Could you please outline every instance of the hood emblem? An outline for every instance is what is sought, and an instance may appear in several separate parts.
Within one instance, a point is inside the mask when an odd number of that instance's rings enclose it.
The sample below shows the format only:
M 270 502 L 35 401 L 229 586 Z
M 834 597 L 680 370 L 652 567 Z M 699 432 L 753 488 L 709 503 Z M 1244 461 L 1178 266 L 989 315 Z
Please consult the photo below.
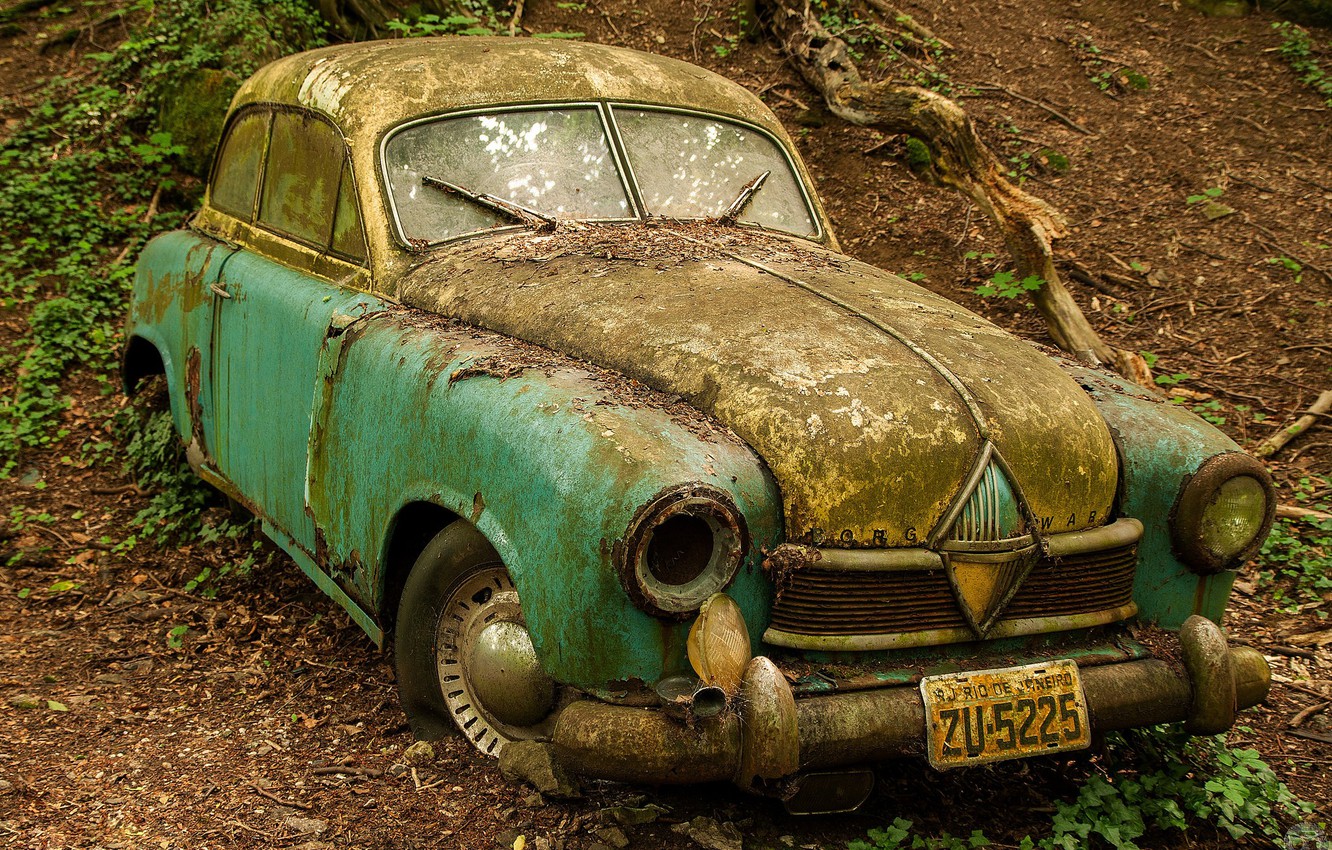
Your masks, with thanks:
M 1035 561 L 1036 548 L 1033 544 L 1026 551 L 1007 556 L 1001 560 L 982 560 L 972 557 L 947 553 L 944 560 L 949 579 L 961 609 L 970 626 L 979 638 L 985 638 L 1029 573 Z
M 992 444 L 987 442 L 958 500 L 938 528 L 935 542 L 943 557 L 946 573 L 962 613 L 978 638 L 986 637 L 1035 565 L 1039 552 L 1039 544 L 1027 521 L 1021 496 Z

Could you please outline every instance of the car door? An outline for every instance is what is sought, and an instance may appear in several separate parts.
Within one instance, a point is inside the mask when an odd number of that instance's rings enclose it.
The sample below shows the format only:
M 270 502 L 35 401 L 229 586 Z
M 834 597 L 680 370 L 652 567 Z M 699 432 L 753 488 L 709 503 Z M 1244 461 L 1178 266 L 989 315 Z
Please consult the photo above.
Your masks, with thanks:
M 358 286 L 365 286 L 365 245 L 344 141 L 334 125 L 316 114 L 290 108 L 273 110 L 268 117 L 268 133 L 244 247 L 227 261 L 216 281 L 208 390 L 213 404 L 212 432 L 205 437 L 217 470 L 254 511 L 311 556 L 317 551 L 315 527 L 307 508 L 306 471 L 312 412 L 316 405 L 320 354 L 331 327 L 383 306 Z

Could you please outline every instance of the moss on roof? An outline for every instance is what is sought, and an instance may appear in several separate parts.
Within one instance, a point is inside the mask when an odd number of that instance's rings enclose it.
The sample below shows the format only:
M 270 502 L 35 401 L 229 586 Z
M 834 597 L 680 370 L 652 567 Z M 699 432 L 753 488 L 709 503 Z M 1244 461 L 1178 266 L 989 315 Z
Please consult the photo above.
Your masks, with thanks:
M 415 116 L 480 106 L 547 101 L 626 101 L 686 107 L 734 115 L 784 136 L 766 106 L 744 88 L 716 74 L 681 61 L 627 49 L 587 43 L 517 38 L 440 37 L 390 40 L 332 46 L 283 58 L 260 69 L 238 92 L 232 107 L 261 102 L 299 104 L 326 112 L 351 139 L 376 138 L 386 130 Z

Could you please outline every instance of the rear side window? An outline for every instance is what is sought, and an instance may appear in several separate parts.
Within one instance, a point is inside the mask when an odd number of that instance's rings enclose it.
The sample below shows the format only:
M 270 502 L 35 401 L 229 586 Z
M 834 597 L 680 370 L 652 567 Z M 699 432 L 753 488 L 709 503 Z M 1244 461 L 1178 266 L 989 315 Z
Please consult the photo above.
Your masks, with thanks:
M 233 121 L 220 151 L 211 189 L 211 204 L 218 209 L 248 222 L 253 219 L 255 202 L 265 150 L 268 139 L 270 114 L 266 111 L 252 110 L 242 114 Z
M 345 152 L 340 135 L 330 124 L 309 114 L 279 111 L 274 117 L 259 213 L 259 223 L 264 227 L 320 248 L 330 245 Z
M 339 131 L 327 120 L 315 114 L 293 109 L 251 108 L 232 119 L 220 149 L 210 192 L 210 205 L 219 211 L 351 262 L 363 263 L 368 255 L 347 148 Z
M 336 211 L 334 221 L 334 229 L 331 247 L 335 253 L 359 262 L 365 260 L 366 254 L 363 230 L 356 199 L 354 186 L 349 163 L 344 163 L 341 178 Z

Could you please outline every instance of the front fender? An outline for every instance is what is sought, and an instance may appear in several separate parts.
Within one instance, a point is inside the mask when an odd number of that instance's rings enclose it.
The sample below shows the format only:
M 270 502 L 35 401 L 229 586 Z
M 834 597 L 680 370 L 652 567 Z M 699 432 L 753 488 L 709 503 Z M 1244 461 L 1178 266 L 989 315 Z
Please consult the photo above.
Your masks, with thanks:
M 1199 614 L 1219 624 L 1236 574 L 1230 570 L 1203 577 L 1193 572 L 1172 552 L 1170 523 L 1173 509 L 1183 485 L 1209 456 L 1240 450 L 1228 436 L 1184 408 L 1168 402 L 1116 376 L 1065 361 L 1061 364 L 1093 399 L 1111 431 L 1121 461 L 1118 514 L 1138 518 L 1144 526 L 1134 591 L 1140 617 L 1168 629 L 1177 630 L 1190 615 Z
M 557 680 L 587 689 L 615 689 L 612 683 L 635 680 L 650 682 L 687 666 L 684 645 L 688 624 L 658 620 L 635 607 L 620 584 L 611 553 L 641 505 L 668 486 L 701 481 L 728 492 L 746 517 L 751 535 L 750 552 L 728 592 L 741 604 L 755 644 L 765 628 L 771 590 L 759 567 L 763 550 L 781 543 L 780 495 L 764 465 L 745 444 L 680 403 L 671 404 L 626 379 L 542 349 L 409 310 L 389 310 L 347 326 L 318 391 L 326 397 L 311 440 L 309 502 L 330 572 L 353 584 L 357 595 L 374 609 L 382 605 L 387 532 L 401 505 L 417 501 L 431 501 L 472 522 L 499 552 L 517 585 L 533 643 L 548 673 Z

